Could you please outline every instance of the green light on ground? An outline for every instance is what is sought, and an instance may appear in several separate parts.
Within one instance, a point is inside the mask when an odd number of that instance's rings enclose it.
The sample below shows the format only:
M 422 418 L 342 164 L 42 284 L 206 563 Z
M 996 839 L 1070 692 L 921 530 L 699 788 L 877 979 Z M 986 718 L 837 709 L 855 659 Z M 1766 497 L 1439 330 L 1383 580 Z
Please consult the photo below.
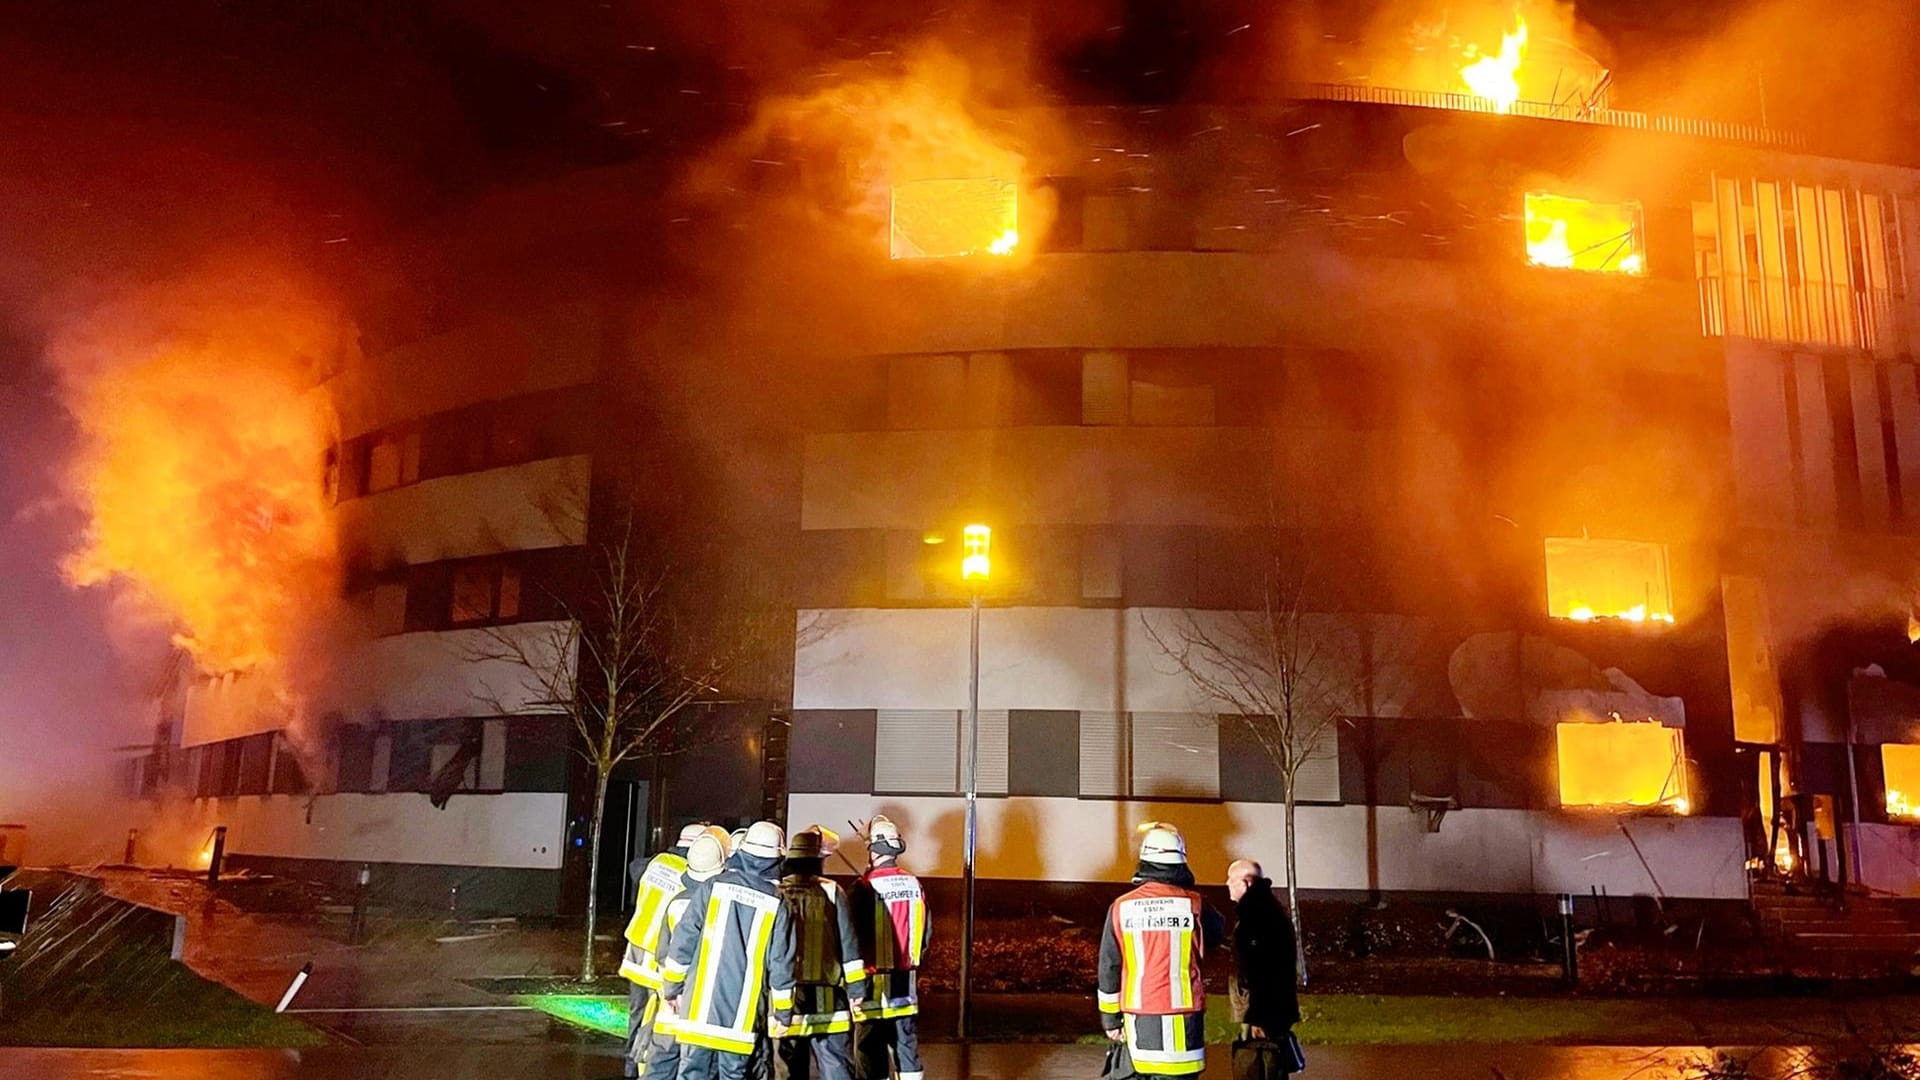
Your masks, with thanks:
M 564 1022 L 592 1031 L 620 1038 L 627 1035 L 627 1006 L 623 998 L 583 995 L 540 994 L 520 996 L 517 1000 L 521 1003 Z

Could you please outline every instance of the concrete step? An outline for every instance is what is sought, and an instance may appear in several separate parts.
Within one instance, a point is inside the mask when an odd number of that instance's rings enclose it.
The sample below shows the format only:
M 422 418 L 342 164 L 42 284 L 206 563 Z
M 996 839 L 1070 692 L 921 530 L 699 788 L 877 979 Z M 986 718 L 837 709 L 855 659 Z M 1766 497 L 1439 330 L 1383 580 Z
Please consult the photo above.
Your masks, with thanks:
M 1920 933 L 1871 934 L 1804 932 L 1789 935 L 1790 941 L 1795 947 L 1854 951 L 1873 951 L 1897 954 L 1912 954 L 1920 951 Z

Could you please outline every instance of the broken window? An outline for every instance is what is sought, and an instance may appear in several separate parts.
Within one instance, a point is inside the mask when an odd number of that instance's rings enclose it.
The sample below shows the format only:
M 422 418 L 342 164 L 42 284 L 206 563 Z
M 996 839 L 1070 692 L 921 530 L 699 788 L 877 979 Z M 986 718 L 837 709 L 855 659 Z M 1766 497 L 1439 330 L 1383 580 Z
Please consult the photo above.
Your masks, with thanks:
M 1886 813 L 1889 818 L 1920 822 L 1920 745 L 1885 744 L 1881 747 L 1884 780 Z
M 1688 811 L 1682 730 L 1650 721 L 1564 722 L 1557 725 L 1557 752 L 1561 806 L 1566 807 L 1668 807 L 1682 814 Z
M 1573 197 L 1534 192 L 1525 195 L 1526 250 L 1530 264 L 1587 271 L 1642 275 L 1646 273 L 1643 213 L 1639 202 L 1595 202 Z
M 890 256 L 894 259 L 955 257 L 982 254 L 1007 255 L 1018 245 L 1018 185 L 994 177 L 960 179 L 931 179 L 902 183 L 892 187 Z
M 1633 622 L 1674 622 L 1666 545 L 1641 541 L 1576 537 L 1551 537 L 1545 540 L 1546 572 L 1549 616 L 1585 622 L 1600 619 L 1615 619 Z

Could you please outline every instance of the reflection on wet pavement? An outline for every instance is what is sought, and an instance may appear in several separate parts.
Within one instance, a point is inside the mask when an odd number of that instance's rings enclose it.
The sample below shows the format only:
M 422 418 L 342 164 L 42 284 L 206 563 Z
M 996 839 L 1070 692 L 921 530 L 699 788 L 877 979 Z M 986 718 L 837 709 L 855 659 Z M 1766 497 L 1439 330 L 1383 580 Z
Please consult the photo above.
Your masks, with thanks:
M 64 1080 L 107 1078 L 114 1080 L 495 1080 L 506 1077 L 534 1080 L 592 1080 L 619 1075 L 618 1059 L 601 1047 L 538 1046 L 336 1047 L 305 1051 L 50 1050 L 0 1049 L 0 1077 Z M 1310 1047 L 1308 1080 L 1573 1080 L 1696 1080 L 1713 1053 L 1699 1047 L 1671 1049 L 1499 1046 Z M 1098 1075 L 1102 1050 L 1098 1047 L 1000 1044 L 968 1047 L 941 1045 L 927 1047 L 927 1075 L 945 1080 L 1083 1080 Z M 1755 1080 L 1786 1080 L 1814 1059 L 1807 1050 L 1734 1051 Z M 1228 1073 L 1224 1052 L 1211 1058 L 1206 1078 L 1224 1080 Z

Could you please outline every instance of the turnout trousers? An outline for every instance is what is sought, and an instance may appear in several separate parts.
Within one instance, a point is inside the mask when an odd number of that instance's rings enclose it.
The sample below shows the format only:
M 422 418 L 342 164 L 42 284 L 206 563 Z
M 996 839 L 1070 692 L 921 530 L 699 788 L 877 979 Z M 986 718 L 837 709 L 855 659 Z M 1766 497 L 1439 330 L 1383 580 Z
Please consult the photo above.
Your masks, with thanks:
M 681 1048 L 681 1063 L 680 1080 L 749 1080 L 752 1056 L 685 1043 Z
M 856 1075 L 862 1080 L 886 1080 L 891 1076 L 904 1080 L 924 1080 L 924 1070 L 920 1058 L 917 1033 L 917 1015 L 911 1014 L 889 1018 L 876 1018 L 863 1021 L 856 1025 L 857 1056 L 858 1062 Z
M 816 1074 L 820 1080 L 853 1080 L 852 1037 L 850 1031 L 812 1035 L 783 1037 L 777 1041 L 775 1080 L 814 1080 Z M 814 1068 L 817 1059 L 817 1075 Z
M 623 1065 L 623 1076 L 630 1078 L 638 1076 L 651 1047 L 654 1016 L 658 1006 L 654 991 L 637 983 L 628 981 L 628 1028 Z

